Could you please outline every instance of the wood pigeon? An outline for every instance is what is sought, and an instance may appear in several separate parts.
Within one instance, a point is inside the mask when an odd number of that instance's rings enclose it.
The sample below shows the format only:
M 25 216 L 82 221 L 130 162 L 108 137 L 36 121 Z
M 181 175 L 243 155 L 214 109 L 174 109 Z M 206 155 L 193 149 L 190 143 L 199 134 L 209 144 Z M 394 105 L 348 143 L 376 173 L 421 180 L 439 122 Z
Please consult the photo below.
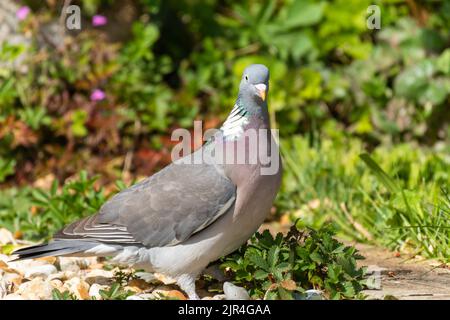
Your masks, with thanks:
M 195 279 L 209 263 L 234 251 L 247 241 L 263 222 L 269 211 L 280 186 L 282 167 L 278 147 L 271 132 L 266 97 L 269 86 L 269 70 L 265 65 L 253 64 L 244 70 L 240 84 L 238 98 L 230 114 L 218 132 L 198 150 L 187 156 L 173 162 L 162 170 L 114 196 L 102 206 L 98 213 L 71 223 L 56 234 L 51 242 L 17 250 L 13 253 L 18 255 L 17 260 L 47 256 L 111 256 L 113 263 L 123 264 L 148 271 L 161 273 L 176 279 L 180 288 L 186 292 L 190 299 L 198 299 L 195 289 Z M 226 151 L 230 149 L 245 155 L 247 160 L 256 152 L 270 155 L 269 162 L 258 157 L 253 161 L 218 161 L 214 151 L 219 147 Z M 252 131 L 265 132 L 258 136 L 257 149 L 254 141 L 246 133 Z M 268 175 L 261 170 L 274 162 L 278 163 Z M 240 143 L 243 148 L 235 147 Z

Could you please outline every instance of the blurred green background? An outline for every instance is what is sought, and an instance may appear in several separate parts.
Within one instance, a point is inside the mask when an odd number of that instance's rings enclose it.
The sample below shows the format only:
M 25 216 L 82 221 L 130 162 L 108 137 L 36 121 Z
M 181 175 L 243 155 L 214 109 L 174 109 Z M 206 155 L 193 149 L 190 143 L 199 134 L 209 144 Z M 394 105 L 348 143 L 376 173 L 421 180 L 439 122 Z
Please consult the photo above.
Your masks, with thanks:
M 81 7 L 81 30 L 67 30 L 61 17 L 63 1 L 6 1 L 0 3 L 1 32 L 0 67 L 0 225 L 16 232 L 16 236 L 36 240 L 48 238 L 53 231 L 77 217 L 95 212 L 108 196 L 138 179 L 151 174 L 170 162 L 171 132 L 178 127 L 192 128 L 193 120 L 204 120 L 205 128 L 219 126 L 233 106 L 240 74 L 249 63 L 265 63 L 271 70 L 269 107 L 273 123 L 280 131 L 282 151 L 286 169 L 282 187 L 270 219 L 276 221 L 296 221 L 316 228 L 329 220 L 338 227 L 341 236 L 426 256 L 449 260 L 450 201 L 447 191 L 450 181 L 450 0 L 399 1 L 334 0 L 238 1 L 216 0 L 66 1 Z M 371 30 L 367 28 L 368 8 L 373 3 L 381 9 L 381 30 Z M 371 158 L 358 156 L 363 153 L 371 153 Z

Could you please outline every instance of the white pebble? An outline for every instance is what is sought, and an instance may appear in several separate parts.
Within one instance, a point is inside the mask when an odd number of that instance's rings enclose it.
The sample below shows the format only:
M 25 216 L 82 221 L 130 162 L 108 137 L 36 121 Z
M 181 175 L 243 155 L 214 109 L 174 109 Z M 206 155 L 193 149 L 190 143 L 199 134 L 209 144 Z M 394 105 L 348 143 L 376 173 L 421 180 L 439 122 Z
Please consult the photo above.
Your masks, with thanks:
M 249 300 L 250 298 L 249 294 L 247 292 L 244 288 L 237 286 L 229 282 L 225 282 L 223 285 L 224 294 L 225 294 L 227 300 Z
M 89 295 L 90 297 L 94 297 L 97 300 L 101 300 L 102 298 L 100 294 L 100 290 L 108 290 L 109 288 L 109 287 L 105 285 L 102 285 L 95 283 L 91 285 L 89 289 Z
M 31 267 L 25 270 L 25 272 L 24 277 L 27 278 L 31 279 L 37 277 L 41 277 L 46 278 L 52 274 L 56 273 L 57 271 L 56 267 L 52 265 L 46 264 L 48 265 L 40 265 Z

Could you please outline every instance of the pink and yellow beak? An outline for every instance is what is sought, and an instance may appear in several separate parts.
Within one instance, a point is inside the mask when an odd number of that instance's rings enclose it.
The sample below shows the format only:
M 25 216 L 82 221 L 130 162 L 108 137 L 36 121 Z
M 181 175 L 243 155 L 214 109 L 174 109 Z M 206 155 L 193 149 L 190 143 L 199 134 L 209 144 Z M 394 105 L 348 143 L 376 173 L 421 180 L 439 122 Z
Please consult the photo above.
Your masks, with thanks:
M 267 92 L 267 86 L 265 84 L 259 83 L 261 84 L 256 84 L 255 87 L 257 91 L 258 96 L 264 101 L 265 101 Z

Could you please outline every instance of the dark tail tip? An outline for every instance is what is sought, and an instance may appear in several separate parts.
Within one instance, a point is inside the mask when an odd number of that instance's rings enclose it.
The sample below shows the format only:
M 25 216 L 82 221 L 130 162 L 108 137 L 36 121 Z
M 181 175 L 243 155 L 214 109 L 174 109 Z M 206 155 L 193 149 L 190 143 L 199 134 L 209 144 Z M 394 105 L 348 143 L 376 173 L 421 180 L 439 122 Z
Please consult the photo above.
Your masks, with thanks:
M 70 254 L 82 251 L 86 248 L 72 241 L 54 241 L 47 244 L 41 244 L 19 249 L 12 253 L 13 255 L 17 255 L 19 256 L 11 261 L 16 261 L 28 259 L 44 257 L 49 256 L 58 256 Z

